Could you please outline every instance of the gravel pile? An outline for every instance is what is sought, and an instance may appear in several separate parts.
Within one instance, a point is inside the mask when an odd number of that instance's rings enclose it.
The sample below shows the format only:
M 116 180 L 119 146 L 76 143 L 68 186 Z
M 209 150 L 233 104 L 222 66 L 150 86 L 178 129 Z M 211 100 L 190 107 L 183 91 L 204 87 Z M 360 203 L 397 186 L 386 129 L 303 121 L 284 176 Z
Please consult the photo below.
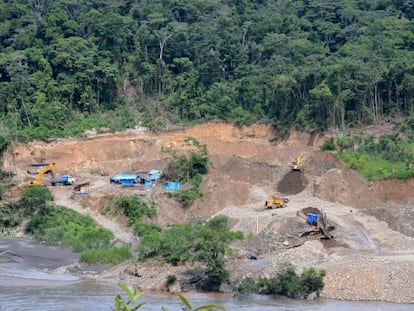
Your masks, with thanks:
M 284 176 L 277 186 L 277 190 L 281 193 L 285 195 L 290 195 L 297 194 L 303 191 L 306 187 L 308 183 L 308 180 L 307 180 L 303 171 L 291 171 L 284 175 Z
M 325 298 L 348 300 L 376 300 L 400 303 L 414 303 L 414 294 L 412 289 L 414 288 L 414 262 L 410 260 L 394 261 L 396 260 L 389 260 L 385 257 L 381 258 L 365 258 L 355 256 L 352 261 L 341 264 L 329 264 L 323 267 L 328 272 L 324 280 L 326 286 L 320 295 Z

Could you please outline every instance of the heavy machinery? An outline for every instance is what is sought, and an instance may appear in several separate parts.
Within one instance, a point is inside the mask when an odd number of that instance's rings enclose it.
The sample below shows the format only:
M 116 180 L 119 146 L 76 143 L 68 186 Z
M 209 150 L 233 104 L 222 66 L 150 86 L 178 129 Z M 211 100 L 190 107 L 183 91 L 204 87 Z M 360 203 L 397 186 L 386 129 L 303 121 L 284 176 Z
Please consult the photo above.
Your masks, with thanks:
M 293 160 L 291 166 L 292 170 L 299 171 L 303 170 L 303 162 L 304 156 L 303 152 L 296 158 L 298 159 Z
M 61 176 L 52 180 L 51 183 L 52 186 L 61 185 L 65 186 L 68 185 L 73 185 L 75 182 L 75 178 L 69 175 L 65 175 Z
M 29 186 L 36 185 L 43 185 L 42 176 L 47 173 L 52 173 L 52 175 L 55 171 L 55 163 L 50 163 L 49 165 L 42 168 L 38 173 L 35 179 L 34 180 L 29 182 L 28 184 Z
M 286 205 L 289 201 L 290 200 L 286 198 L 282 198 L 275 194 L 271 196 L 272 197 L 265 201 L 265 207 L 268 208 L 274 209 L 275 208 L 282 208 L 286 206 Z

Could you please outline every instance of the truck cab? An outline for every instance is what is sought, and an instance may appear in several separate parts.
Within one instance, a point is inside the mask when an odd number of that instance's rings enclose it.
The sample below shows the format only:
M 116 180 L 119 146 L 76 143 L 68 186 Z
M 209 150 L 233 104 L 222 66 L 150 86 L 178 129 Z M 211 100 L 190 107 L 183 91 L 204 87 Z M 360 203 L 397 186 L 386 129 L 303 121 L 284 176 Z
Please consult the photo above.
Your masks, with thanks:
M 62 185 L 73 185 L 75 183 L 75 179 L 72 176 L 68 175 L 65 175 L 61 176 L 52 180 L 51 184 L 53 185 L 51 186 Z

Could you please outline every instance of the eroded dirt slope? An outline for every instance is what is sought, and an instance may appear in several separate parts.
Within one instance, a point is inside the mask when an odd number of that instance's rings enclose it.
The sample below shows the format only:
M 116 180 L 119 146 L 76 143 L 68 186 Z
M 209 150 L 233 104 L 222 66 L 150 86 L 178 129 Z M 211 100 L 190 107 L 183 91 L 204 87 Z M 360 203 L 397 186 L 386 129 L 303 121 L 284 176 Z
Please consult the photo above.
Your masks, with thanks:
M 4 168 L 16 173 L 22 189 L 33 176 L 27 175 L 28 165 L 35 162 L 56 162 L 57 174 L 71 174 L 80 182 L 90 181 L 89 194 L 85 198 L 73 195 L 71 187 L 50 187 L 56 201 L 97 217 L 108 196 L 136 193 L 146 200 L 156 201 L 158 207 L 156 223 L 163 226 L 190 219 L 203 219 L 222 214 L 228 216 L 233 229 L 242 231 L 250 238 L 236 246 L 239 255 L 228 264 L 234 278 L 239 279 L 252 275 L 270 275 L 281 262 L 290 261 L 299 268 L 315 266 L 327 269 L 328 275 L 323 293 L 325 297 L 347 299 L 371 299 L 404 302 L 414 302 L 414 294 L 403 290 L 402 286 L 412 288 L 414 268 L 413 216 L 413 180 L 403 183 L 395 181 L 380 182 L 369 185 L 354 172 L 345 169 L 333 154 L 319 151 L 319 146 L 325 137 L 315 134 L 292 132 L 288 139 L 274 145 L 270 142 L 279 140 L 278 134 L 270 126 L 260 125 L 239 128 L 230 124 L 212 123 L 191 128 L 153 134 L 143 128 L 123 133 L 102 135 L 78 140 L 57 140 L 49 143 L 35 142 L 14 146 L 4 159 Z M 161 152 L 162 148 L 173 148 L 182 152 L 189 151 L 193 147 L 184 141 L 189 137 L 194 137 L 201 143 L 207 145 L 212 166 L 210 171 L 204 178 L 200 188 L 204 196 L 186 211 L 172 199 L 167 197 L 159 183 L 152 188 L 138 187 L 124 187 L 109 184 L 109 177 L 116 173 L 138 173 L 147 172 L 151 169 L 164 169 L 166 153 Z M 325 213 L 334 227 L 334 242 L 310 240 L 305 243 L 299 237 L 300 233 L 309 229 L 307 224 L 297 217 L 297 212 L 310 207 L 314 207 Z M 157 289 L 163 284 L 169 272 L 139 267 L 141 277 L 136 280 L 143 287 Z M 264 203 L 273 192 L 290 199 L 286 208 L 271 210 L 264 208 Z M 289 164 L 301 151 L 305 153 L 305 171 L 292 173 Z M 109 219 L 116 222 L 119 240 L 130 240 L 130 229 L 122 226 L 122 219 Z M 372 282 L 364 285 L 360 277 L 361 271 L 354 267 L 366 266 L 364 277 Z M 261 259 L 257 261 L 248 261 L 246 254 L 250 252 L 256 253 Z M 101 224 L 111 227 L 111 222 L 101 220 Z M 43 181 L 49 186 L 50 180 L 46 176 Z M 10 195 L 18 195 L 16 188 Z

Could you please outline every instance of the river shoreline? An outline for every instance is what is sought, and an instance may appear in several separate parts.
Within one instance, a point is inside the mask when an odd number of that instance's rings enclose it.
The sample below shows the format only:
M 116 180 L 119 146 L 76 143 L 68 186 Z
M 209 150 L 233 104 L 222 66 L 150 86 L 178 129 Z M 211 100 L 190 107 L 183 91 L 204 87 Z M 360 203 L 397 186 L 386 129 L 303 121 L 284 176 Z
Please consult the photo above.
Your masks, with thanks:
M 76 282 L 61 282 L 40 281 L 34 282 L 9 278 L 5 284 L 0 277 L 0 299 L 2 303 L 2 311 L 28 310 L 35 311 L 60 311 L 75 310 L 79 311 L 88 310 L 111 310 L 114 305 L 115 296 L 119 294 L 124 297 L 122 290 L 113 284 L 103 283 L 91 280 L 80 280 Z M 407 311 L 412 310 L 412 305 L 369 301 L 349 301 L 326 299 L 320 298 L 313 301 L 294 300 L 283 297 L 278 297 L 255 295 L 236 297 L 231 295 L 211 294 L 193 292 L 183 293 L 186 298 L 194 308 L 200 306 L 213 303 L 222 305 L 227 310 L 258 311 L 288 310 L 309 311 L 329 310 L 344 311 L 357 311 L 361 310 L 368 311 Z M 163 306 L 171 311 L 176 310 L 182 310 L 183 305 L 176 294 L 159 293 L 148 291 L 139 299 L 146 305 L 141 310 L 152 311 L 159 311 Z
M 166 275 L 179 275 L 186 267 L 161 267 L 155 263 L 143 265 L 126 263 L 111 267 L 101 265 L 93 266 L 78 264 L 78 255 L 70 250 L 40 244 L 27 237 L 7 238 L 0 240 L 0 284 L 12 284 L 16 286 L 27 285 L 38 287 L 70 286 L 87 282 L 95 282 L 118 288 L 118 283 L 137 285 L 145 292 L 157 296 L 163 296 L 176 295 L 168 292 L 165 283 Z M 352 271 L 345 268 L 332 271 L 328 280 L 330 287 L 323 291 L 320 299 L 332 299 L 340 301 L 356 301 L 362 302 L 371 301 L 382 302 L 378 299 L 358 299 L 351 287 L 354 283 Z M 215 298 L 224 297 L 233 297 L 232 292 L 226 293 L 214 293 L 209 295 Z M 389 301 L 391 303 L 396 303 L 402 306 L 413 302 L 399 301 Z M 132 274 L 130 269 L 136 269 L 137 275 Z M 191 291 L 185 295 L 194 295 Z M 341 280 L 348 280 L 345 285 Z M 343 299 L 346 293 L 348 299 Z M 358 269 L 357 274 L 361 273 Z

